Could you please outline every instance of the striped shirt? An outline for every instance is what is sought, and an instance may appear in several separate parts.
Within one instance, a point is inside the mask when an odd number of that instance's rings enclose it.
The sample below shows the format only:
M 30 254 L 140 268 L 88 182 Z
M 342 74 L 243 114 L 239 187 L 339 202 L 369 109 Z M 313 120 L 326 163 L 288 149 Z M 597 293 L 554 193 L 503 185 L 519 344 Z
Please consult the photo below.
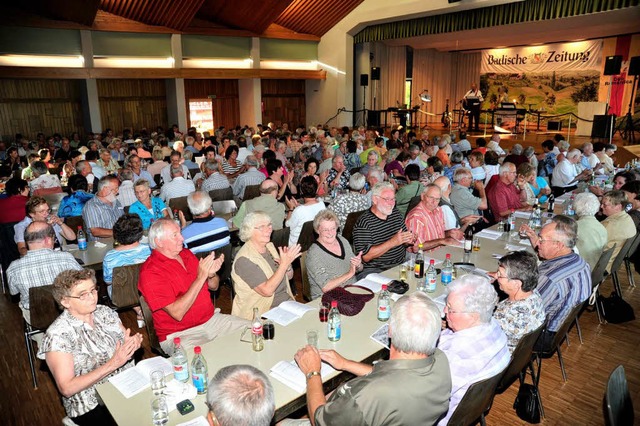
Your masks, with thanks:
M 394 237 L 399 230 L 405 231 L 407 230 L 401 214 L 395 207 L 391 214 L 384 220 L 378 217 L 370 210 L 362 214 L 356 223 L 353 232 L 355 253 L 362 251 L 363 255 L 367 254 L 373 246 L 379 245 Z M 399 245 L 389 250 L 379 257 L 363 263 L 366 269 L 376 269 L 385 270 L 393 267 L 404 261 L 406 252 L 404 245 Z
M 88 239 L 92 241 L 96 239 L 91 232 L 91 228 L 101 228 L 112 229 L 114 224 L 123 213 L 123 208 L 117 200 L 113 205 L 102 202 L 98 197 L 94 197 L 87 202 L 84 207 L 82 213 L 83 218 L 86 227 Z
M 247 186 L 258 185 L 262 183 L 265 179 L 264 174 L 259 171 L 254 167 L 251 168 L 237 177 L 233 185 L 233 190 L 234 196 L 243 199 L 244 197 L 244 191 Z
M 171 176 L 171 164 L 169 164 L 163 168 L 160 172 L 161 177 L 164 185 L 172 181 L 173 179 Z M 191 179 L 191 176 L 188 168 L 184 165 L 180 166 L 182 167 L 183 177 L 186 179 Z
M 421 202 L 407 214 L 405 221 L 407 229 L 417 236 L 416 247 L 419 244 L 437 239 L 441 239 L 445 237 L 445 224 L 444 215 L 441 207 L 437 207 L 434 211 L 429 211 Z
M 181 176 L 178 176 L 170 182 L 165 184 L 161 190 L 160 197 L 167 205 L 172 198 L 176 198 L 186 196 L 195 191 L 195 186 L 192 180 L 188 180 Z
M 238 161 L 236 161 L 236 165 L 235 167 L 230 164 L 225 158 L 222 163 L 222 168 L 225 174 L 233 174 L 240 170 L 241 169 L 243 165 Z
M 537 288 L 542 298 L 547 315 L 548 322 L 547 329 L 555 333 L 574 307 L 588 298 L 592 289 L 590 268 L 583 258 L 573 253 L 544 261 L 539 265 L 539 279 Z
M 213 172 L 202 184 L 201 190 L 208 192 L 214 190 L 221 189 L 225 189 L 230 187 L 229 181 L 228 181 L 227 177 L 218 172 Z
M 25 309 L 29 309 L 29 289 L 32 287 L 38 287 L 52 284 L 54 280 L 60 272 L 71 269 L 76 270 L 81 270 L 82 268 L 71 254 L 67 252 L 55 251 L 51 249 L 44 248 L 36 250 L 29 250 L 24 257 L 11 263 L 7 270 L 7 278 L 11 295 L 20 294 L 20 305 Z
M 211 251 L 229 244 L 230 240 L 230 232 L 227 223 L 224 219 L 211 216 L 206 218 L 194 218 L 192 223 L 184 228 L 181 232 L 184 239 L 184 244 L 193 254 L 202 252 Z
M 111 284 L 113 279 L 113 269 L 117 267 L 142 263 L 150 256 L 151 252 L 149 245 L 145 244 L 139 244 L 138 246 L 125 250 L 117 250 L 113 249 L 106 253 L 103 262 L 103 277 L 106 284 Z M 110 288 L 108 292 L 112 292 Z

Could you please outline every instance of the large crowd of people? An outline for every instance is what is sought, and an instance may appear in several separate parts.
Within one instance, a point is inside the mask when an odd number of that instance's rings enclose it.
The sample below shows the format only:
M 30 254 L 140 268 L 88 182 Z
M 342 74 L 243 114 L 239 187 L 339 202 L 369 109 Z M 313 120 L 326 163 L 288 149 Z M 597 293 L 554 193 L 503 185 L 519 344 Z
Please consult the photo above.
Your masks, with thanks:
M 398 265 L 419 250 L 459 244 L 468 228 L 475 232 L 572 190 L 581 189 L 574 202 L 575 215 L 557 215 L 539 230 L 521 227 L 539 256 L 521 251 L 504 255 L 490 280 L 472 275 L 457 280 L 448 287 L 443 323 L 434 302 L 420 292 L 406 295 L 395 303 L 388 329 L 392 337 L 390 359 L 371 366 L 348 360 L 337 353 L 304 346 L 294 357 L 307 379 L 308 422 L 312 424 L 446 424 L 471 384 L 502 372 L 521 336 L 547 323 L 537 348 L 545 351 L 574 306 L 585 301 L 591 293 L 591 272 L 603 250 L 614 246 L 614 256 L 640 229 L 640 180 L 633 169 L 615 172 L 612 144 L 588 143 L 573 149 L 560 136 L 543 142 L 541 150 L 516 144 L 510 151 L 500 147 L 500 135 L 475 139 L 475 148 L 464 134 L 435 136 L 393 131 L 388 139 L 381 130 L 312 127 L 291 129 L 271 123 L 254 127 L 218 128 L 211 134 L 190 128 L 184 134 L 175 125 L 168 129 L 95 133 L 85 137 L 37 134 L 34 141 L 17 134 L 13 146 L 0 141 L 0 175 L 7 178 L 0 204 L 0 225 L 13 231 L 16 255 L 6 272 L 11 293 L 20 295 L 20 308 L 29 322 L 29 287 L 51 284 L 64 312 L 43 337 L 38 356 L 45 359 L 61 392 L 68 416 L 78 424 L 98 424 L 107 414 L 96 399 L 95 385 L 129 365 L 131 356 L 141 345 L 141 335 L 124 329 L 116 313 L 98 303 L 96 277 L 66 252 L 55 250 L 78 237 L 67 221 L 81 218 L 89 241 L 112 238 L 117 246 L 104 257 L 102 278 L 110 295 L 113 267 L 141 263 L 139 290 L 151 309 L 156 332 L 164 352 L 172 352 L 173 338 L 179 336 L 186 346 L 200 345 L 249 324 L 255 307 L 262 313 L 295 297 L 289 284 L 301 253 L 300 238 L 305 223 L 312 222 L 317 237 L 305 255 L 311 298 Z M 273 392 L 268 378 L 251 366 L 234 366 L 218 371 L 209 388 L 210 421 L 223 425 L 237 424 L 239 416 L 257 414 L 269 425 L 274 408 Z M 208 292 L 219 289 L 224 262 L 229 263 L 235 293 L 230 316 L 217 312 Z M 326 399 L 319 374 L 321 361 L 358 376 Z M 229 190 L 239 211 L 230 222 L 216 216 L 209 191 Z M 240 230 L 232 260 L 212 251 L 232 244 L 231 228 Z M 174 215 L 168 205 L 178 197 L 186 197 L 188 210 Z M 280 248 L 273 244 L 272 233 L 289 227 L 289 239 Z M 350 214 L 360 212 L 349 240 L 341 235 Z M 47 197 L 65 192 L 54 211 Z M 244 200 L 248 187 L 258 188 L 259 196 Z M 80 338 L 92 342 L 86 349 L 73 344 Z M 238 400 L 238 389 L 252 398 Z

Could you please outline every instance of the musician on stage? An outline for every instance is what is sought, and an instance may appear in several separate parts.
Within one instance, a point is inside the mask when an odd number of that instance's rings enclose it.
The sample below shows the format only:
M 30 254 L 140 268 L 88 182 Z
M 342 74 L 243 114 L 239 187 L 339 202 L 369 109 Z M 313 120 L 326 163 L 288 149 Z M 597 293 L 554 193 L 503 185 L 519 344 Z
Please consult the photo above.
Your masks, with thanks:
M 484 100 L 481 91 L 477 87 L 476 83 L 471 83 L 471 89 L 464 95 L 463 102 L 463 106 L 465 110 L 469 111 L 469 121 L 468 130 L 479 131 L 479 118 L 480 114 L 481 104 Z

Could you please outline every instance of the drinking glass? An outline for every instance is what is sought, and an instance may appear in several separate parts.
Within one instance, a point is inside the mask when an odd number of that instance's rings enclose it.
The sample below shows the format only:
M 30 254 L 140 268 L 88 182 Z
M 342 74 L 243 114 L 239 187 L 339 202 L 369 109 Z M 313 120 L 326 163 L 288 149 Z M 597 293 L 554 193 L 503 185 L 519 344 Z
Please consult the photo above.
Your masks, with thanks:
M 151 389 L 154 395 L 162 395 L 166 387 L 165 380 L 165 376 L 163 370 L 155 370 L 150 373 Z
M 319 307 L 319 316 L 320 322 L 327 322 L 330 306 L 328 303 L 323 303 L 321 299 L 320 298 Z
M 479 237 L 475 237 L 473 238 L 472 249 L 474 251 L 479 251 L 481 246 L 480 239 Z
M 307 340 L 307 344 L 313 346 L 317 348 L 318 340 L 318 334 L 316 330 L 307 330 L 306 335 Z
M 152 414 L 152 419 L 153 425 L 158 426 L 166 424 L 168 421 L 168 415 L 169 413 L 166 398 L 162 396 L 152 400 L 151 404 Z
M 265 320 L 263 324 L 263 338 L 266 340 L 270 340 L 274 339 L 275 335 L 275 327 L 273 321 L 269 320 Z

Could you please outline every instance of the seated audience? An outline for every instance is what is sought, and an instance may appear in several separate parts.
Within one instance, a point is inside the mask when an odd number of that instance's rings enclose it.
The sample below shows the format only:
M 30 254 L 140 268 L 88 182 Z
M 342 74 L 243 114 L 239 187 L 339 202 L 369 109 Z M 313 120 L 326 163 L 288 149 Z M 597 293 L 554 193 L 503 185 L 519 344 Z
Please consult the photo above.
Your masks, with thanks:
M 88 183 L 86 177 L 80 174 L 77 174 L 70 177 L 68 184 L 71 194 L 66 196 L 62 199 L 58 208 L 58 215 L 62 218 L 81 216 L 85 204 L 95 196 L 87 192 L 88 190 Z
M 402 151 L 397 155 L 395 159 L 389 162 L 385 165 L 384 170 L 387 175 L 391 177 L 404 176 L 405 174 L 405 168 L 408 164 L 411 157 L 408 153 Z
M 152 252 L 141 268 L 138 287 L 151 309 L 155 329 L 162 348 L 167 354 L 172 353 L 173 337 L 180 337 L 183 345 L 189 347 L 203 344 L 216 338 L 247 326 L 248 322 L 236 317 L 215 312 L 209 290 L 216 291 L 219 286 L 219 278 L 217 274 L 224 261 L 224 255 L 216 258 L 213 253 L 199 261 L 190 250 L 183 247 L 184 240 L 179 227 L 173 220 L 162 218 L 155 222 L 149 230 L 149 242 Z
M 123 207 L 127 207 L 136 202 L 136 198 L 134 190 L 133 173 L 130 169 L 122 169 L 119 174 L 118 177 L 120 181 L 120 185 L 118 191 L 117 199 Z
M 259 163 L 257 159 L 254 155 L 248 155 L 245 160 L 246 171 L 237 177 L 233 185 L 233 193 L 236 198 L 243 200 L 244 198 L 244 193 L 247 186 L 259 185 L 265 180 L 265 176 L 257 169 Z
M 103 168 L 106 172 L 106 174 L 117 174 L 120 167 L 117 161 L 112 158 L 111 152 L 107 149 L 100 149 L 99 152 L 100 159 L 96 163 Z
M 457 215 L 462 218 L 470 215 L 475 216 L 480 215 L 480 210 L 487 210 L 488 204 L 485 189 L 482 180 L 474 180 L 472 170 L 463 167 L 456 170 L 453 177 L 455 183 L 451 190 L 450 197 L 450 201 Z M 479 195 L 479 197 L 474 196 L 470 189 L 472 185 Z
M 29 198 L 29 186 L 27 181 L 16 177 L 7 180 L 5 187 L 6 198 L 0 198 L 0 224 L 11 224 L 20 221 L 25 218 L 26 205 Z
M 275 181 L 278 185 L 278 190 L 277 197 L 278 201 L 283 202 L 287 199 L 291 199 L 297 194 L 297 190 L 293 182 L 294 173 L 285 174 L 285 170 L 280 160 L 276 159 L 269 159 L 267 162 L 266 167 L 268 175 L 268 180 Z
M 486 172 L 484 166 L 484 154 L 478 151 L 474 151 L 469 154 L 468 160 L 474 182 L 479 180 L 484 182 L 486 179 Z
M 344 190 L 348 188 L 350 176 L 350 172 L 348 171 L 344 162 L 344 158 L 339 153 L 333 156 L 332 163 L 332 168 L 330 169 L 326 179 L 327 191 L 329 192 L 335 189 L 339 191 Z
M 624 170 L 617 173 L 613 176 L 613 185 L 612 190 L 619 190 L 628 182 L 632 182 L 637 180 L 637 176 L 635 172 L 629 171 Z M 599 197 L 605 194 L 606 191 L 601 187 L 599 186 L 590 185 L 589 188 L 590 191 Z
M 130 330 L 124 328 L 117 313 L 106 306 L 97 304 L 97 290 L 95 274 L 91 269 L 77 270 L 62 271 L 56 278 L 53 284 L 53 296 L 58 303 L 64 307 L 64 311 L 48 328 L 37 356 L 45 360 L 60 392 L 66 413 L 74 423 L 80 426 L 111 425 L 113 421 L 107 408 L 99 403 L 96 386 L 124 370 L 133 366 L 132 356 L 140 348 L 143 337 L 138 333 L 131 335 Z
M 402 215 L 395 207 L 395 191 L 393 185 L 387 182 L 376 183 L 372 190 L 372 207 L 360 216 L 354 227 L 353 234 L 355 251 L 362 254 L 364 268 L 358 277 L 363 277 L 373 272 L 381 272 L 404 262 L 406 251 L 406 245 L 414 244 L 414 237 L 412 233 L 407 231 Z
M 260 185 L 260 196 L 251 200 L 242 202 L 237 213 L 232 220 L 235 227 L 240 228 L 244 219 L 247 214 L 258 211 L 266 213 L 271 219 L 273 231 L 283 229 L 285 216 L 285 204 L 277 201 L 278 187 L 276 182 L 267 178 Z
M 188 195 L 187 201 L 193 220 L 190 224 L 183 228 L 181 232 L 184 239 L 184 245 L 195 254 L 197 253 L 213 251 L 230 243 L 230 234 L 228 225 L 226 220 L 216 216 L 212 209 L 212 201 L 208 193 L 203 191 L 197 191 Z
M 23 220 L 14 225 L 14 240 L 17 245 L 18 250 L 21 256 L 27 255 L 27 247 L 25 241 L 25 229 L 33 222 L 42 222 L 47 223 L 52 226 L 56 237 L 54 242 L 58 247 L 62 247 L 66 240 L 69 241 L 76 239 L 76 233 L 57 216 L 53 214 L 51 209 L 45 199 L 41 197 L 36 196 L 30 198 L 25 205 L 26 211 L 26 215 Z
M 510 355 L 507 345 L 507 337 L 493 316 L 498 299 L 497 293 L 487 279 L 469 273 L 448 285 L 445 311 L 447 327 L 441 332 L 438 347 L 447 357 L 451 370 L 452 388 L 447 415 L 437 423 L 442 426 L 446 425 L 471 384 L 492 377 L 501 372 L 510 363 Z
M 284 226 L 290 227 L 289 246 L 295 245 L 298 241 L 300 234 L 305 223 L 313 220 L 318 213 L 326 208 L 325 204 L 316 197 L 317 189 L 317 182 L 311 177 L 306 177 L 302 179 L 300 187 L 300 194 L 303 199 L 303 204 L 300 205 L 294 198 L 287 200 L 288 212 L 288 218 Z
M 232 268 L 232 277 L 236 294 L 233 301 L 232 314 L 248 320 L 253 319 L 253 308 L 257 308 L 260 314 L 280 305 L 283 301 L 295 300 L 290 287 L 289 280 L 293 278 L 292 262 L 300 256 L 300 246 L 296 244 L 290 247 L 275 247 L 270 241 L 272 227 L 270 218 L 267 214 L 260 212 L 253 212 L 246 216 L 240 228 L 240 239 L 245 243 L 236 254 Z
M 186 166 L 182 164 L 183 159 L 181 153 L 177 151 L 172 151 L 170 155 L 170 163 L 161 169 L 160 173 L 163 184 L 165 185 L 173 180 L 172 169 L 180 169 L 182 172 L 181 177 L 190 181 L 191 177 L 189 170 Z
M 108 238 L 113 236 L 112 228 L 115 222 L 123 213 L 122 207 L 117 200 L 116 195 L 118 193 L 119 183 L 118 178 L 112 175 L 107 175 L 98 181 L 98 191 L 95 197 L 89 200 L 84 206 L 82 215 L 87 231 L 87 238 L 92 241 L 98 238 Z
M 543 260 L 539 267 L 539 273 L 538 290 L 543 300 L 547 317 L 547 327 L 536 343 L 535 349 L 539 351 L 548 351 L 558 329 L 575 306 L 585 301 L 591 293 L 592 288 L 590 267 L 585 260 L 573 251 L 577 240 L 578 225 L 574 219 L 561 215 L 557 215 L 540 230 L 539 237 L 526 225 L 521 226 L 521 231 L 525 231 L 531 241 L 532 246 L 537 248 L 538 254 Z
M 322 210 L 314 218 L 314 229 L 318 236 L 317 240 L 310 246 L 306 260 L 306 265 L 310 286 L 312 300 L 320 297 L 324 293 L 337 287 L 355 283 L 355 275 L 362 269 L 361 254 L 355 256 L 348 241 L 338 234 L 339 222 L 336 214 L 329 210 Z
M 592 272 L 603 251 L 608 239 L 607 229 L 594 217 L 600 209 L 600 203 L 597 197 L 590 193 L 580 193 L 575 196 L 574 207 L 575 213 L 577 217 L 577 237 L 576 246 L 580 255 L 589 265 Z
M 164 155 L 161 148 L 156 147 L 152 152 L 153 163 L 147 166 L 147 171 L 153 178 L 157 175 L 170 164 L 164 161 L 165 156 Z M 168 177 L 170 180 L 170 173 Z
M 493 316 L 497 320 L 508 339 L 507 345 L 510 353 L 512 353 L 519 341 L 524 335 L 533 331 L 545 322 L 546 315 L 541 297 L 536 288 L 538 284 L 538 270 L 537 257 L 533 254 L 526 251 L 516 251 L 503 256 L 499 261 L 498 271 L 492 275 L 496 280 L 500 288 L 508 297 L 504 301 L 499 302 Z
M 209 382 L 206 403 L 208 408 L 207 419 L 210 426 L 234 426 L 238 425 L 269 426 L 275 413 L 275 400 L 274 391 L 269 379 L 262 371 L 250 365 L 232 365 L 220 368 Z
M 363 155 L 366 162 L 361 168 L 360 173 L 367 176 L 371 168 L 378 166 L 380 159 L 380 154 L 373 149 L 369 150 L 365 150 L 360 156 L 362 161 Z
M 565 158 L 559 161 L 553 170 L 551 180 L 551 187 L 554 194 L 557 197 L 567 192 L 572 191 L 577 188 L 577 182 L 589 179 L 591 175 L 590 170 L 585 170 L 579 173 L 578 172 L 576 165 L 580 163 L 582 153 L 577 149 L 573 149 L 567 153 Z
M 132 154 L 126 159 L 125 166 L 130 169 L 133 174 L 133 179 L 134 185 L 139 179 L 144 179 L 148 181 L 151 188 L 155 188 L 156 184 L 152 175 L 146 170 L 142 168 L 142 164 L 141 155 L 137 154 Z M 148 153 L 141 148 L 137 151 Z
M 441 197 L 441 188 L 434 184 L 429 184 L 421 195 L 421 201 L 416 207 L 409 211 L 405 219 L 406 229 L 416 237 L 412 247 L 409 250 L 416 253 L 421 243 L 425 251 L 445 244 L 456 245 L 456 241 L 450 237 L 451 232 L 445 230 L 445 221 L 443 211 L 439 205 Z
M 20 294 L 19 306 L 27 323 L 30 323 L 29 288 L 52 284 L 56 276 L 61 272 L 68 269 L 82 269 L 71 253 L 53 250 L 56 235 L 52 226 L 44 221 L 36 221 L 27 226 L 24 233 L 24 240 L 28 248 L 25 256 L 12 262 L 7 270 L 7 277 L 10 293 L 13 295 Z
M 339 220 L 339 226 L 340 230 L 343 230 L 349 213 L 365 210 L 371 207 L 371 202 L 369 198 L 366 194 L 362 194 L 362 191 L 365 185 L 365 176 L 359 173 L 354 173 L 349 180 L 349 191 L 343 194 L 338 195 L 331 203 L 328 208 L 336 214 Z
M 628 203 L 627 208 L 627 212 L 632 219 L 636 227 L 636 229 L 640 231 L 640 181 L 636 181 L 626 182 L 620 189 L 625 193 Z
M 314 425 L 367 425 L 371 426 L 394 425 L 433 425 L 447 412 L 451 386 L 450 363 L 436 345 L 440 328 L 440 312 L 434 303 L 425 295 L 418 291 L 402 297 L 394 304 L 389 323 L 389 334 L 391 347 L 389 360 L 380 361 L 373 366 L 346 359 L 333 350 L 319 350 L 312 346 L 306 346 L 297 352 L 295 359 L 302 372 L 307 378 L 307 411 Z M 327 400 L 324 394 L 320 372 L 321 360 L 331 364 L 335 369 L 348 372 L 358 377 L 343 384 L 331 394 Z
M 245 170 L 245 166 L 237 159 L 239 152 L 239 147 L 235 145 L 231 145 L 226 148 L 222 162 L 222 171 L 225 176 L 229 179 L 234 179 Z
M 150 182 L 145 179 L 138 179 L 134 185 L 134 191 L 137 201 L 132 204 L 129 209 L 129 213 L 138 215 L 142 221 L 143 230 L 148 230 L 153 221 L 165 217 L 169 218 L 171 213 L 162 200 L 158 197 L 152 197 L 151 194 Z
M 230 187 L 229 181 L 225 174 L 221 173 L 220 164 L 216 159 L 207 161 L 204 165 L 204 174 L 205 180 L 202 182 L 201 189 L 207 193 L 213 190 L 225 189 Z
M 551 192 L 551 189 L 546 180 L 542 177 L 538 177 L 536 169 L 531 163 L 527 162 L 520 165 L 517 170 L 518 176 L 523 178 L 526 183 L 523 187 L 527 195 L 527 204 L 532 205 L 537 201 L 540 204 L 547 202 L 548 196 Z
M 633 238 L 636 234 L 636 228 L 632 218 L 625 210 L 627 203 L 627 199 L 625 193 L 619 190 L 612 190 L 604 195 L 602 199 L 601 206 L 602 214 L 607 217 L 601 222 L 607 231 L 607 243 L 604 249 L 610 249 L 615 243 L 615 248 L 612 256 L 607 266 L 607 271 L 611 273 L 611 267 L 616 257 L 624 245 L 628 238 Z
M 463 217 L 459 216 L 450 200 L 450 195 L 452 190 L 450 181 L 446 176 L 441 176 L 434 181 L 434 184 L 441 189 L 441 198 L 439 204 L 443 211 L 445 223 L 445 229 L 453 239 L 464 240 L 464 232 L 468 226 L 473 224 L 483 217 L 479 215 L 470 215 Z
M 172 199 L 186 196 L 195 191 L 194 181 L 185 179 L 182 167 L 171 167 L 171 181 L 163 185 L 161 189 L 160 198 L 168 205 Z
M 414 197 L 419 196 L 424 191 L 425 187 L 420 181 L 420 169 L 418 165 L 414 164 L 408 164 L 404 170 L 404 174 L 407 184 L 400 186 L 396 193 L 396 208 L 399 210 L 401 214 L 406 215 L 409 204 Z
M 501 165 L 499 176 L 487 189 L 487 196 L 488 202 L 496 222 L 503 220 L 509 216 L 513 211 L 517 210 L 530 211 L 532 207 L 526 204 L 526 192 L 522 189 L 526 183 L 522 178 L 517 178 L 516 167 L 511 163 L 506 162 Z
M 484 156 L 484 169 L 486 177 L 484 182 L 486 187 L 489 186 L 489 181 L 490 183 L 492 177 L 499 174 L 501 166 L 499 162 L 500 158 L 498 154 L 493 151 L 488 151 Z
M 61 184 L 58 176 L 49 173 L 46 163 L 42 161 L 36 161 L 31 166 L 34 178 L 34 179 L 29 182 L 29 185 L 33 195 L 37 195 L 47 193 L 62 192 Z

